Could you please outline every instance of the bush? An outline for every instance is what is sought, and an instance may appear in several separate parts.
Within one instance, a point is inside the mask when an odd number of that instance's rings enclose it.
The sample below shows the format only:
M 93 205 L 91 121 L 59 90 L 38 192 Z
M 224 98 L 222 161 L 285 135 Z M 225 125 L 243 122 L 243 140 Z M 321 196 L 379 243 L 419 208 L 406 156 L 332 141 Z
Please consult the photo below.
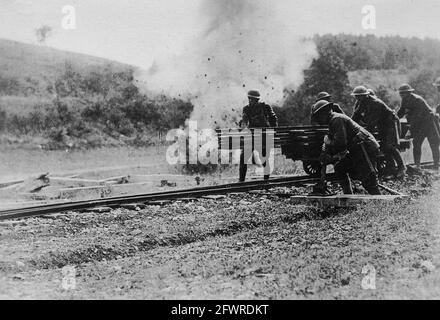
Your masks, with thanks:
M 436 87 L 432 85 L 434 81 L 440 74 L 440 70 L 435 70 L 431 69 L 424 69 L 415 71 L 410 75 L 409 82 L 413 87 L 416 91 L 417 94 L 419 94 L 425 98 L 431 107 L 436 106 L 440 102 L 439 100 L 438 93 Z

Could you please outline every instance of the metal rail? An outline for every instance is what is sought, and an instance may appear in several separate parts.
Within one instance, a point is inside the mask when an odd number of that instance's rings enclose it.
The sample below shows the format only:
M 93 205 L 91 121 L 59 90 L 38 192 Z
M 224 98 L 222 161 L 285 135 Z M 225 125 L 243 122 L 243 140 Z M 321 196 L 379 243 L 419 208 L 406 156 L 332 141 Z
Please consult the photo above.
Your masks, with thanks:
M 434 162 L 432 161 L 424 161 L 426 162 L 421 162 L 420 165 L 423 166 L 427 166 L 434 165 Z M 417 164 L 413 163 L 409 163 L 411 164 L 407 164 L 407 166 L 414 166 Z
M 114 206 L 131 203 L 139 203 L 151 201 L 168 200 L 192 197 L 199 197 L 214 194 L 225 194 L 235 192 L 243 192 L 263 188 L 291 185 L 318 182 L 320 177 L 302 176 L 296 176 L 294 177 L 275 178 L 268 181 L 252 181 L 240 183 L 227 184 L 215 186 L 201 187 L 194 188 L 152 193 L 100 199 L 57 204 L 53 204 L 13 209 L 0 211 L 0 220 L 12 219 L 28 217 L 75 210 L 80 210 L 103 206 Z M 335 174 L 332 174 L 327 176 L 327 181 L 332 181 L 336 180 Z

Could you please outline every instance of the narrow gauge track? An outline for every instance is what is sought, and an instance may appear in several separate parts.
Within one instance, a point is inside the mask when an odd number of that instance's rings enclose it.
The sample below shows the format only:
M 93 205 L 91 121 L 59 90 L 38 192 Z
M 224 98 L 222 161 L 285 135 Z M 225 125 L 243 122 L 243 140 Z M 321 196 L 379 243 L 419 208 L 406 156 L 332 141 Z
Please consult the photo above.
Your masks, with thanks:
M 5 210 L 0 212 L 0 220 L 23 218 L 61 212 L 87 209 L 102 206 L 114 207 L 119 205 L 133 203 L 139 203 L 151 201 L 169 200 L 192 197 L 196 198 L 207 195 L 218 194 L 224 194 L 236 192 L 244 192 L 257 189 L 311 183 L 319 181 L 319 177 L 307 176 L 296 176 L 292 177 L 274 178 L 266 182 L 261 180 L 204 187 L 201 187 L 143 194 L 83 201 L 78 201 L 66 203 L 45 205 Z M 329 174 L 326 178 L 328 182 L 337 180 L 334 174 Z

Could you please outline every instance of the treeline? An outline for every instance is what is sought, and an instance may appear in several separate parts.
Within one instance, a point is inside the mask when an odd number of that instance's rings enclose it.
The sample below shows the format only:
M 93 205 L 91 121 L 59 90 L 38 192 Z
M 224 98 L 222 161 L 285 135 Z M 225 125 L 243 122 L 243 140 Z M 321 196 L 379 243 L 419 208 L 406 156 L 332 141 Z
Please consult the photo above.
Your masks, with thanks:
M 436 77 L 440 76 L 440 41 L 431 39 L 405 38 L 396 36 L 378 37 L 373 35 L 359 36 L 341 34 L 317 36 L 313 38 L 316 44 L 319 55 L 304 73 L 304 82 L 295 93 L 286 92 L 287 98 L 283 106 L 276 108 L 281 120 L 281 125 L 309 123 L 310 106 L 314 103 L 316 94 L 322 91 L 329 91 L 333 96 L 335 101 L 341 104 L 346 111 L 351 114 L 354 101 L 350 94 L 352 86 L 364 83 L 349 84 L 349 73 L 378 70 L 382 72 L 382 78 L 376 79 L 375 83 L 371 83 L 370 87 L 375 90 L 377 95 L 392 107 L 396 109 L 398 102 L 396 96 L 396 87 L 386 82 L 391 70 L 398 74 L 405 76 L 410 84 L 433 105 L 438 101 L 437 93 L 432 83 Z
M 26 113 L 10 114 L 0 110 L 0 130 L 17 136 L 26 135 L 40 135 L 48 139 L 45 147 L 52 149 L 68 147 L 97 147 L 102 145 L 115 144 L 148 145 L 154 143 L 158 133 L 184 125 L 193 108 L 192 103 L 163 96 L 150 97 L 141 93 L 135 84 L 132 69 L 115 73 L 111 68 L 81 74 L 70 65 L 66 64 L 64 73 L 54 81 L 52 90 L 54 97 L 51 103 L 39 104 L 35 105 L 32 111 Z
M 33 97 L 45 97 L 45 102 L 36 100 L 31 111 L 23 112 L 13 112 L 14 108 L 0 111 L 0 132 L 17 136 L 38 136 L 46 139 L 48 148 L 59 148 L 67 146 L 90 147 L 112 144 L 124 144 L 143 145 L 154 144 L 157 133 L 182 126 L 191 114 L 193 107 L 190 102 L 171 98 L 164 96 L 154 97 L 141 93 L 135 83 L 134 70 L 128 66 L 116 68 L 110 64 L 81 68 L 77 65 L 66 63 L 57 67 L 56 75 L 49 79 L 46 75 L 50 70 L 39 65 L 40 73 L 28 73 L 19 79 L 16 71 L 15 77 L 6 72 L 0 73 L 0 95 L 19 96 L 32 101 Z M 440 40 L 394 37 L 357 36 L 341 34 L 312 37 L 317 46 L 318 54 L 304 74 L 304 83 L 294 92 L 286 91 L 286 99 L 283 105 L 275 108 L 280 120 L 280 125 L 307 124 L 309 120 L 310 109 L 319 91 L 329 91 L 333 96 L 334 101 L 340 103 L 347 113 L 351 115 L 354 99 L 349 95 L 354 85 L 366 84 L 376 91 L 377 95 L 395 109 L 400 101 L 395 89 L 404 80 L 408 82 L 434 106 L 438 101 L 437 93 L 432 84 L 433 80 L 440 75 Z M 5 65 L 9 68 L 20 68 L 15 60 Z

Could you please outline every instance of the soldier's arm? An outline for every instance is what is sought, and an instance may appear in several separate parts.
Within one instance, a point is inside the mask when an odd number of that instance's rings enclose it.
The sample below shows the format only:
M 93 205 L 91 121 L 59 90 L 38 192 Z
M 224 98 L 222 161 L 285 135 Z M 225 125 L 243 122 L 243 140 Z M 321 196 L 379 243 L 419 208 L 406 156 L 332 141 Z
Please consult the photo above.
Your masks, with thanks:
M 425 114 L 428 113 L 432 113 L 432 109 L 429 106 L 425 100 L 421 99 L 417 99 L 415 103 L 416 111 L 415 113 L 414 111 L 414 119 L 413 121 L 417 123 L 422 123 L 425 118 Z
M 273 109 L 270 105 L 266 105 L 266 112 L 269 122 L 270 126 L 273 127 L 277 127 L 278 125 L 278 119 Z
M 397 114 L 398 118 L 401 118 L 405 116 L 407 112 L 407 110 L 405 104 L 402 102 L 401 106 L 398 111 Z
M 373 132 L 380 122 L 384 120 L 385 117 L 388 118 L 392 119 L 394 116 L 392 110 L 387 106 L 383 103 L 375 102 L 377 108 L 373 108 L 379 111 L 376 113 L 372 113 L 368 122 L 368 125 L 366 129 L 371 132 Z
M 362 117 L 362 113 L 364 108 L 362 105 L 358 105 L 356 109 L 356 106 L 353 114 L 352 117 L 352 118 L 354 121 L 359 123 Z
M 328 145 L 336 152 L 340 152 L 346 150 L 348 145 L 347 133 L 345 124 L 343 119 L 335 119 L 330 125 L 330 130 L 333 134 L 329 144 Z

